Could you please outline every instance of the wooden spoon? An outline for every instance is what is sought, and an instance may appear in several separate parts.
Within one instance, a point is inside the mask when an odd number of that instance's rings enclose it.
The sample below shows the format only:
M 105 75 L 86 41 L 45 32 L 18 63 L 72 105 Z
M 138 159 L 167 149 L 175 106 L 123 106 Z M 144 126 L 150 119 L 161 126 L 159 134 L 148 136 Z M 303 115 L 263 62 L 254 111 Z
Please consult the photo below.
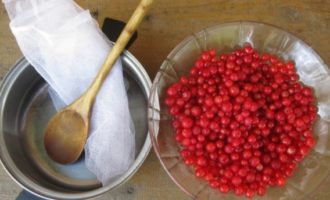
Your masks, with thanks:
M 50 158 L 59 163 L 64 164 L 68 164 L 76 161 L 82 152 L 87 139 L 90 123 L 90 117 L 93 104 L 96 96 L 108 74 L 128 42 L 132 35 L 143 19 L 154 0 L 142 0 L 136 9 L 119 37 L 105 61 L 94 81 L 86 92 L 72 104 L 55 114 L 49 122 L 45 131 L 44 140 L 45 148 Z

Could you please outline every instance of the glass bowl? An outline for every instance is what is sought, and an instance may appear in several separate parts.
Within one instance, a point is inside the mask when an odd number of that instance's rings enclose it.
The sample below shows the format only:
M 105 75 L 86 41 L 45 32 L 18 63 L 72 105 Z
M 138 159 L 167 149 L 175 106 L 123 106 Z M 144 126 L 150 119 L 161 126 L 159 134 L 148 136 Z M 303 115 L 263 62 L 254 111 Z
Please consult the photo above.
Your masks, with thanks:
M 214 49 L 219 53 L 223 53 L 230 52 L 239 46 L 249 43 L 261 52 L 268 52 L 277 55 L 285 60 L 293 60 L 296 64 L 297 70 L 301 81 L 305 84 L 313 87 L 317 101 L 318 111 L 318 118 L 314 126 L 313 132 L 317 143 L 313 150 L 299 165 L 294 174 L 288 181 L 285 187 L 273 187 L 267 190 L 266 194 L 262 197 L 256 195 L 255 199 L 265 199 L 298 200 L 312 194 L 325 180 L 329 173 L 330 155 L 330 140 L 329 136 L 330 118 L 330 82 L 329 69 L 316 52 L 300 39 L 289 33 L 283 30 L 273 26 L 265 24 L 253 22 L 232 22 L 218 25 L 201 31 L 188 37 L 175 47 L 162 64 L 153 83 L 149 100 L 148 115 L 149 130 L 154 149 L 162 165 L 168 174 L 178 187 L 194 199 L 206 199 L 210 200 L 217 199 L 242 199 L 231 192 L 227 194 L 222 194 L 218 190 L 210 188 L 206 181 L 195 177 L 193 169 L 185 164 L 179 153 L 180 147 L 175 140 L 175 132 L 171 124 L 172 119 L 164 102 L 166 90 L 169 86 L 178 80 L 181 75 L 187 75 L 195 60 L 203 50 Z

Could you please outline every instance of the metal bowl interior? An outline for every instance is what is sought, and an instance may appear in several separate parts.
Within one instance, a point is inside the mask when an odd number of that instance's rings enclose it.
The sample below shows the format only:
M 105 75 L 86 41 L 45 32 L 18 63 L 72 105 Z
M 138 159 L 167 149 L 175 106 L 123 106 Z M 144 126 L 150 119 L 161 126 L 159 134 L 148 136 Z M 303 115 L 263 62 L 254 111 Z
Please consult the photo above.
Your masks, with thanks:
M 148 133 L 147 122 L 147 99 L 151 82 L 147 74 L 140 63 L 129 53 L 125 52 L 122 57 L 125 81 L 128 87 L 127 91 L 130 110 L 135 127 L 136 155 L 136 160 L 126 173 L 119 177 L 109 185 L 103 186 L 98 182 L 96 178 L 84 165 L 84 155 L 75 163 L 68 165 L 61 165 L 51 160 L 46 154 L 43 143 L 43 131 L 48 121 L 56 111 L 48 92 L 49 85 L 43 80 L 29 63 L 24 58 L 17 62 L 5 78 L 1 86 L 0 101 L 0 156 L 2 164 L 10 176 L 21 186 L 25 189 L 39 196 L 52 199 L 84 199 L 99 195 L 116 187 L 129 179 L 137 170 L 142 164 L 150 149 L 151 145 Z
M 328 86 L 330 83 L 330 75 L 328 67 L 313 49 L 312 49 L 305 43 L 293 35 L 279 28 L 265 24 L 253 22 L 234 22 L 219 25 L 205 29 L 188 37 L 175 47 L 163 63 L 153 82 L 149 99 L 148 115 L 149 131 L 154 149 L 162 165 L 168 174 L 172 179 L 182 190 L 195 199 L 207 199 L 211 200 L 220 199 L 241 199 L 232 193 L 227 194 L 223 194 L 216 190 L 211 188 L 206 181 L 196 178 L 193 169 L 185 165 L 179 153 L 180 147 L 175 140 L 175 131 L 172 127 L 172 119 L 164 102 L 167 87 L 178 81 L 180 76 L 189 74 L 189 70 L 201 52 L 210 48 L 214 49 L 219 53 L 226 53 L 230 52 L 239 46 L 249 43 L 262 52 L 267 52 L 278 55 L 285 60 L 291 60 L 295 61 L 298 73 L 302 82 L 314 88 L 319 109 L 319 117 L 314 127 L 314 133 L 317 143 L 315 147 L 299 166 L 284 188 L 280 188 L 276 187 L 269 189 L 264 197 L 257 197 L 254 199 L 279 199 L 283 200 L 296 199 L 300 199 L 309 195 L 323 182 L 330 172 L 330 148 L 329 109 L 330 89 Z

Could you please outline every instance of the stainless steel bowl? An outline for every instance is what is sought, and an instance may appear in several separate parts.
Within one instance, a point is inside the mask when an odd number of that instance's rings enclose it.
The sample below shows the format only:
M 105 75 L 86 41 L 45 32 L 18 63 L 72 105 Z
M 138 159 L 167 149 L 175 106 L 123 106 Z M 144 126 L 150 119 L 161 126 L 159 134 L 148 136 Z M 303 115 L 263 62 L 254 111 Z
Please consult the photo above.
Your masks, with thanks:
M 84 163 L 83 155 L 78 162 L 70 165 L 61 165 L 54 162 L 48 157 L 43 146 L 43 131 L 50 117 L 55 113 L 55 109 L 48 93 L 48 85 L 39 75 L 29 63 L 23 58 L 15 64 L 4 79 L 0 87 L 0 158 L 3 166 L 11 177 L 22 187 L 35 195 L 50 199 L 84 199 L 99 195 L 105 192 L 113 189 L 126 181 L 133 175 L 142 164 L 150 150 L 151 144 L 148 133 L 147 122 L 147 103 L 151 82 L 146 72 L 143 67 L 129 52 L 125 51 L 122 57 L 124 76 L 128 84 L 128 95 L 130 111 L 135 125 L 136 155 L 136 160 L 126 173 L 107 186 L 102 186 L 91 172 L 89 172 Z

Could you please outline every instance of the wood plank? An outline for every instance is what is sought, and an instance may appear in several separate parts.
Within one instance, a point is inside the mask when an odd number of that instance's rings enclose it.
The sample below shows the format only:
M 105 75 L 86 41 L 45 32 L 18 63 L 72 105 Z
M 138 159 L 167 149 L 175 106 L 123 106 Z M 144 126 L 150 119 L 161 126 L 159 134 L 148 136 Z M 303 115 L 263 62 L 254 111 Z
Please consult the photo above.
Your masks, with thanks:
M 326 63 L 330 63 L 330 47 L 329 43 L 330 27 L 330 0 L 277 0 L 271 1 L 257 0 L 167 0 L 165 1 L 155 1 L 154 5 L 139 30 L 139 35 L 137 40 L 130 50 L 134 55 L 145 67 L 149 75 L 153 78 L 162 62 L 168 54 L 179 42 L 192 33 L 217 24 L 231 21 L 248 20 L 269 23 L 287 30 L 305 41 L 320 54 Z M 141 169 L 125 184 L 113 192 L 109 192 L 94 199 L 101 200 L 111 199 L 128 200 L 160 200 L 175 199 L 186 200 L 191 199 L 181 191 L 175 185 L 169 178 L 160 165 L 153 151 L 148 157 Z M 91 10 L 97 17 L 97 21 L 101 24 L 105 17 L 111 17 L 122 20 L 127 21 L 139 0 L 77 0 L 78 3 Z M 0 3 L 0 78 L 4 75 L 15 61 L 22 55 L 8 27 L 8 20 L 4 7 Z M 14 199 L 20 189 L 0 168 L 0 199 L 5 200 Z M 330 199 L 330 179 L 309 199 L 325 200 Z

